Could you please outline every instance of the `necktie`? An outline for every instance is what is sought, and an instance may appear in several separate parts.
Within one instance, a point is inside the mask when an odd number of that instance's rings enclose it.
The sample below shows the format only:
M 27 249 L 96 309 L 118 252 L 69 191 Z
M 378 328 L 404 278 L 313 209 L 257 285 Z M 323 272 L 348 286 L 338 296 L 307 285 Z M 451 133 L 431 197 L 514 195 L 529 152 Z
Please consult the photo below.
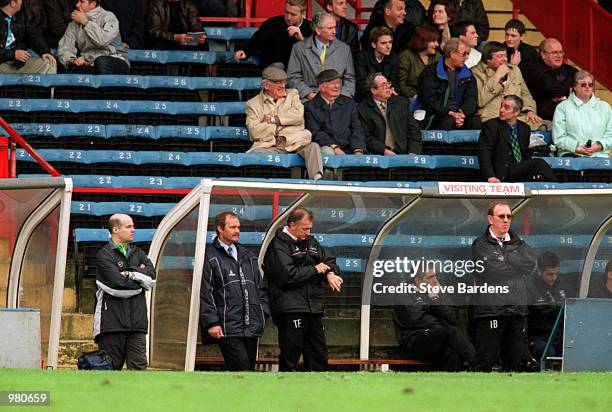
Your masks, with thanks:
M 517 163 L 520 163 L 522 160 L 521 152 L 517 134 L 516 129 L 516 125 L 511 127 L 511 144 L 514 156 Z
M 230 253 L 230 254 L 237 262 L 237 253 L 235 245 L 231 244 L 228 249 Z
M 7 26 L 7 34 L 6 41 L 4 47 L 4 48 L 8 50 L 15 40 L 15 37 L 11 29 L 11 24 L 12 20 L 11 17 L 5 17 L 5 19 Z
M 386 115 L 386 104 L 385 102 L 381 102 L 380 105 L 380 109 L 382 113 Z
M 327 45 L 323 44 L 322 49 L 320 56 L 322 67 L 322 69 L 325 69 L 325 65 L 326 53 Z

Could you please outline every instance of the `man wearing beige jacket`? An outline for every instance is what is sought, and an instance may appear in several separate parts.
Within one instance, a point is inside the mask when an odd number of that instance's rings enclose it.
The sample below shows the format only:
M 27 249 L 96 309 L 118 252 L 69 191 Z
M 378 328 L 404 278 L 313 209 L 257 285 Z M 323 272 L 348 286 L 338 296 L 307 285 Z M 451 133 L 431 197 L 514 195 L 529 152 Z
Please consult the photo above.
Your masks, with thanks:
M 526 122 L 532 130 L 537 129 L 543 121 L 536 113 L 536 104 L 525 82 L 518 66 L 508 64 L 505 45 L 495 41 L 487 43 L 483 50 L 481 62 L 472 68 L 473 74 L 477 81 L 478 91 L 478 114 L 483 122 L 499 116 L 499 109 L 503 97 L 509 95 L 515 95 L 521 98 L 524 104 L 519 120 Z
M 296 89 L 286 89 L 286 83 L 287 75 L 285 71 L 271 65 L 262 71 L 262 90 L 259 94 L 248 101 L 246 107 L 246 125 L 251 139 L 254 143 L 247 153 L 270 153 L 277 154 L 296 153 L 304 158 L 309 178 L 316 180 L 323 178 L 323 168 L 319 144 L 311 141 L 311 132 L 305 128 L 304 109 Z

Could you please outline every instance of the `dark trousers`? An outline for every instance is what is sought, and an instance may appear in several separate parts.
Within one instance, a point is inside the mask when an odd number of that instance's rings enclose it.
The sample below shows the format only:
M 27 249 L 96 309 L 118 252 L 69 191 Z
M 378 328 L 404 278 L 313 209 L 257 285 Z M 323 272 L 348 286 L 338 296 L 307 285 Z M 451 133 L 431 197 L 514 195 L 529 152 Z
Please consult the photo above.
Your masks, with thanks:
M 519 163 L 513 163 L 509 164 L 506 181 L 515 182 L 529 181 L 536 180 L 548 182 L 557 182 L 557 179 L 548 163 L 544 160 L 540 158 L 531 158 L 533 159 L 526 160 Z
M 303 355 L 304 363 L 304 369 L 307 371 L 323 371 L 327 370 L 328 362 L 328 355 L 326 347 L 325 336 L 322 321 L 322 315 L 317 315 L 301 313 L 281 314 L 273 318 L 278 329 L 280 350 L 279 361 L 279 371 L 296 371 L 301 354 Z
M 220 340 L 219 342 L 219 346 L 224 358 L 225 368 L 230 371 L 253 371 L 255 368 L 257 354 L 258 338 L 254 337 L 228 337 Z
M 407 347 L 401 347 L 402 352 L 411 358 L 431 362 L 437 370 L 453 371 L 459 371 L 463 369 L 464 362 L 473 363 L 475 351 L 473 346 L 469 341 L 456 327 L 447 326 L 434 329 L 425 330 L 417 332 L 416 336 L 408 343 Z
M 457 130 L 457 127 L 455 125 L 455 119 L 447 114 L 443 116 L 435 116 L 433 120 L 429 129 L 436 130 Z M 475 114 L 471 116 L 466 116 L 463 126 L 458 129 L 465 130 L 480 130 L 482 126 L 480 118 Z
M 67 69 L 60 65 L 58 65 L 59 71 L 62 73 L 87 74 L 121 74 L 128 75 L 130 71 L 129 65 L 124 60 L 109 56 L 100 56 L 94 60 L 94 65 L 81 66 L 69 65 Z
M 549 336 L 542 336 L 540 337 L 536 337 L 531 339 L 529 343 L 529 348 L 532 355 L 535 359 L 539 362 L 543 354 L 547 344 Z M 549 349 L 547 356 L 557 357 L 558 356 L 562 356 L 563 350 L 563 346 L 562 337 L 558 335 L 553 340 Z
M 479 371 L 490 372 L 499 354 L 502 362 L 502 369 L 506 371 L 520 371 L 522 356 L 524 349 L 524 343 L 526 336 L 526 317 L 520 316 L 506 316 L 494 318 L 480 318 L 475 321 L 475 333 L 476 353 L 474 365 L 474 370 Z
M 111 357 L 114 370 L 121 370 L 124 364 L 127 363 L 127 368 L 131 370 L 146 370 L 147 366 L 146 347 L 146 334 L 141 332 L 116 332 L 112 333 L 104 333 L 98 336 L 96 340 L 99 350 L 103 350 Z

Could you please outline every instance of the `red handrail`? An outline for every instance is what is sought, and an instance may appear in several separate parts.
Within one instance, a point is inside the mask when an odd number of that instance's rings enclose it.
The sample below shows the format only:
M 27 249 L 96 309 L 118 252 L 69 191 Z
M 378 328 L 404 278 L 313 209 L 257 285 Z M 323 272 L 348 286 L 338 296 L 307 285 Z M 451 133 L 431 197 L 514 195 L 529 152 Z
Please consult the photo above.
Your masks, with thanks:
M 555 37 L 562 42 L 567 57 L 581 67 L 591 72 L 597 80 L 609 89 L 612 88 L 612 63 L 608 51 L 612 42 L 612 15 L 592 0 L 513 0 L 514 13 L 518 13 L 518 8 L 538 29 L 546 37 Z
M 9 177 L 16 178 L 16 155 L 15 144 L 17 144 L 29 153 L 31 157 L 35 159 L 48 173 L 55 177 L 62 176 L 59 172 L 39 155 L 36 150 L 29 145 L 1 116 L 0 119 L 0 125 L 9 135 L 11 156 L 10 159 Z

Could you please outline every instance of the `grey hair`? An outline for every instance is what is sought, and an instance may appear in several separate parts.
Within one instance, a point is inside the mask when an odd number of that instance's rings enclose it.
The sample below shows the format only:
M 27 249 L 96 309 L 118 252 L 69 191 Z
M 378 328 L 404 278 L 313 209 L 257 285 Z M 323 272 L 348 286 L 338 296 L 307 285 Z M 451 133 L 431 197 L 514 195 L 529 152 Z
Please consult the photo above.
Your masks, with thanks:
M 366 82 L 366 86 L 368 90 L 374 89 L 378 87 L 377 86 L 375 79 L 379 76 L 384 76 L 383 73 L 379 72 L 374 72 L 376 73 L 371 73 L 367 75 Z
M 325 12 L 318 12 L 313 16 L 312 20 L 312 24 L 313 30 L 316 28 L 322 28 L 324 27 L 322 23 L 326 18 L 332 19 L 335 23 L 335 19 L 333 15 L 329 13 Z
M 515 95 L 505 95 L 502 100 L 508 100 L 513 101 L 514 106 L 515 108 L 515 112 L 522 112 L 523 108 L 523 101 L 519 96 Z
M 593 75 L 589 72 L 584 70 L 579 70 L 575 75 L 575 82 L 573 83 L 577 84 L 579 80 L 589 77 L 593 82 L 594 80 L 594 79 Z

